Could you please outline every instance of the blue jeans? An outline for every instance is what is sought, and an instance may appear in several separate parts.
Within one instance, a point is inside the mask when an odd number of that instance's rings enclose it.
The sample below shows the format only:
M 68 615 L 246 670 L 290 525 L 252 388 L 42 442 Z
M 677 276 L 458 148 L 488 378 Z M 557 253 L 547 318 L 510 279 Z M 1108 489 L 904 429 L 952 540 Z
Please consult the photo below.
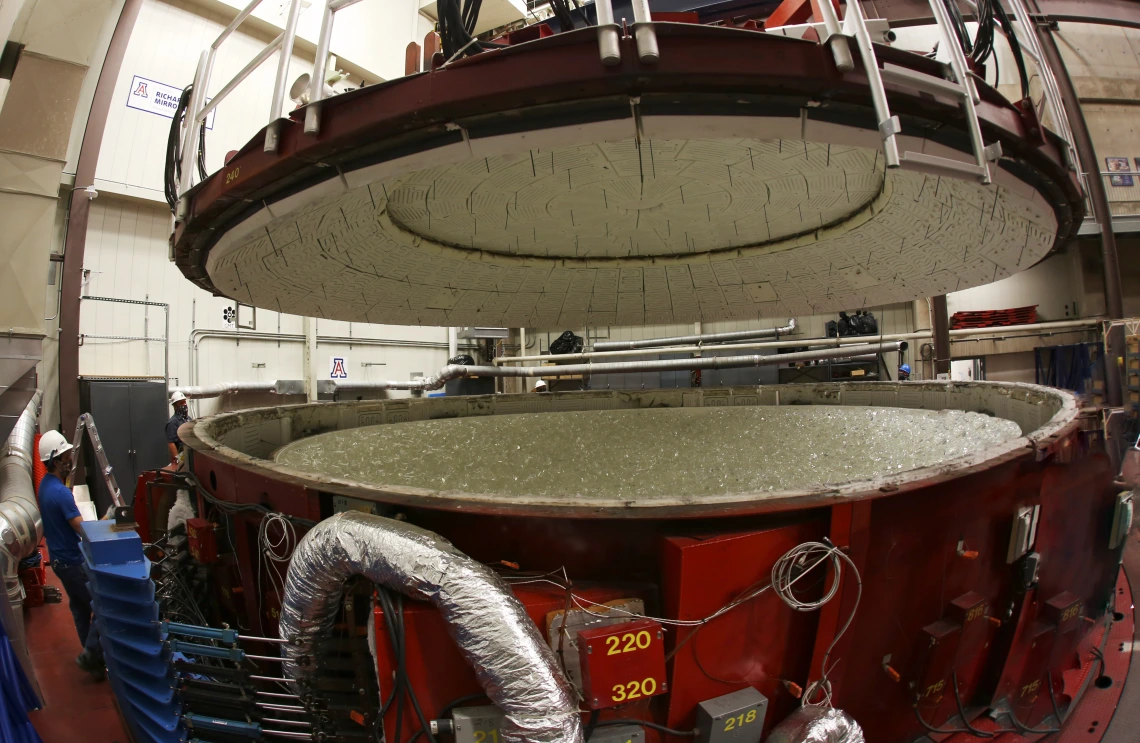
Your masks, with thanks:
M 51 566 L 67 594 L 70 608 L 80 642 L 87 656 L 97 658 L 102 657 L 99 632 L 93 621 L 92 601 L 87 585 L 87 577 L 82 564 L 64 564 L 53 562 Z

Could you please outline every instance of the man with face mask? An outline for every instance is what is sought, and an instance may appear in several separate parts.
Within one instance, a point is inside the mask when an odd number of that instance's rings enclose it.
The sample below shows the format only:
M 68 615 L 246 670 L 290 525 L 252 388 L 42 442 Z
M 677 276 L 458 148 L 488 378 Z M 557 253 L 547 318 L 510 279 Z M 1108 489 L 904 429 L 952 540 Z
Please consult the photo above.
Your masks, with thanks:
M 87 579 L 83 565 L 84 560 L 80 545 L 80 532 L 83 519 L 76 505 L 73 493 L 65 483 L 73 467 L 73 447 L 60 432 L 52 430 L 44 434 L 39 442 L 39 457 L 48 471 L 40 483 L 38 494 L 44 534 L 48 546 L 51 568 L 59 579 L 68 597 L 69 605 L 83 651 L 76 660 L 80 668 L 102 679 L 104 668 L 99 632 L 92 622 L 91 597 L 87 587 Z

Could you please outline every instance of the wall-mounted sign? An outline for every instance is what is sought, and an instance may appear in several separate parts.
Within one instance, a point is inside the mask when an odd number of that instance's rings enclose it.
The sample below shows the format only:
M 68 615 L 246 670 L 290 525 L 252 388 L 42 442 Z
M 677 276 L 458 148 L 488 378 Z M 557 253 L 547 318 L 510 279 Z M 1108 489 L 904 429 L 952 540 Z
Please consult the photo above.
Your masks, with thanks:
M 1110 185 L 1116 187 L 1132 187 L 1134 182 L 1128 157 L 1106 157 L 1105 160 L 1108 171 L 1110 175 Z M 1124 173 L 1120 175 L 1116 175 L 1116 173 Z
M 347 357 L 339 356 L 334 356 L 330 358 L 330 379 L 348 379 L 348 374 L 347 370 L 348 366 L 348 361 Z
M 127 103 L 128 107 L 160 115 L 170 119 L 174 117 L 182 91 L 180 88 L 135 75 L 132 80 Z M 207 129 L 213 129 L 216 108 L 207 117 Z

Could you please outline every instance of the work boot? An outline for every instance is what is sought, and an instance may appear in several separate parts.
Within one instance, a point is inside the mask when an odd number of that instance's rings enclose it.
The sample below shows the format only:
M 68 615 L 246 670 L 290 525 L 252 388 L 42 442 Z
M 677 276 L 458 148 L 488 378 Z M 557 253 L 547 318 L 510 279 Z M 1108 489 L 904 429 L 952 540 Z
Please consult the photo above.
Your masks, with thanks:
M 101 681 L 105 676 L 104 664 L 101 657 L 96 657 L 84 651 L 76 659 L 77 664 L 82 670 L 91 674 L 95 677 L 97 681 Z

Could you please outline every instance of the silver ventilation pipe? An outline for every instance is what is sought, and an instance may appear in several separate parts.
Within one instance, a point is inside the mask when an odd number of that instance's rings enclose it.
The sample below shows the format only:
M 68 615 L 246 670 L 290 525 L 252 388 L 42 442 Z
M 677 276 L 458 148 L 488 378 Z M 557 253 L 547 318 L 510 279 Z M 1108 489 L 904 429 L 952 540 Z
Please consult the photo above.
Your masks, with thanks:
M 315 673 L 314 642 L 331 631 L 343 598 L 344 582 L 356 574 L 416 599 L 429 601 L 439 610 L 458 648 L 473 668 L 489 699 L 503 711 L 506 721 L 501 734 L 506 743 L 581 743 L 583 736 L 577 701 L 554 656 L 521 604 L 493 570 L 463 554 L 438 535 L 412 525 L 359 512 L 345 512 L 320 522 L 299 541 L 288 570 L 279 626 L 283 646 L 285 673 L 303 689 L 311 683 Z
M 11 641 L 11 645 L 39 701 L 43 698 L 27 649 L 22 608 L 25 595 L 18 576 L 18 562 L 35 552 L 42 535 L 42 524 L 34 487 L 33 466 L 36 459 L 35 440 L 42 392 L 36 391 L 8 437 L 0 454 L 0 569 L 3 573 L 9 601 L 0 601 L 0 619 Z
M 796 319 L 790 318 L 787 325 L 781 327 L 730 332 L 658 338 L 632 341 L 607 341 L 594 343 L 591 350 L 600 351 L 627 350 L 689 344 L 729 343 L 759 338 L 778 337 L 793 332 L 797 327 Z
M 35 551 L 42 535 L 42 523 L 33 482 L 33 464 L 36 458 L 34 445 L 42 393 L 37 391 L 18 420 L 0 453 L 0 560 L 3 564 L 3 574 L 9 599 L 15 608 L 22 606 L 24 594 L 18 578 L 18 563 Z
M 593 374 L 610 374 L 759 367 L 905 350 L 909 346 L 904 340 L 837 347 L 783 354 L 752 355 L 661 360 L 517 367 L 458 365 L 448 365 L 432 376 L 420 379 L 367 382 L 337 382 L 337 390 L 391 389 L 402 390 L 435 390 L 443 387 L 449 379 L 470 376 L 505 377 L 560 377 Z
M 767 739 L 767 743 L 865 743 L 864 733 L 852 716 L 841 710 L 825 706 L 817 706 L 805 705 L 796 710 L 772 730 Z

